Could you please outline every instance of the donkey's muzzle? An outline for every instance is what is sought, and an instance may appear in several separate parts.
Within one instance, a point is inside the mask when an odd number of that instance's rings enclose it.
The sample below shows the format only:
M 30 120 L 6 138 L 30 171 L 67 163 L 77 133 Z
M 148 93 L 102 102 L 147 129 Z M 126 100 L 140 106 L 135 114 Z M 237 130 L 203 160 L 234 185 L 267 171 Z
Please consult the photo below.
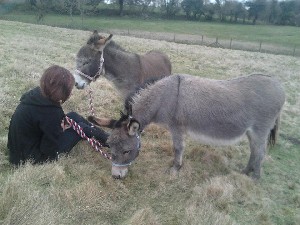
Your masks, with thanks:
M 84 89 L 85 85 L 79 85 L 79 83 L 75 82 L 75 87 L 78 89 Z
M 116 179 L 121 179 L 125 177 L 127 175 L 128 171 L 128 166 L 112 166 L 112 177 Z

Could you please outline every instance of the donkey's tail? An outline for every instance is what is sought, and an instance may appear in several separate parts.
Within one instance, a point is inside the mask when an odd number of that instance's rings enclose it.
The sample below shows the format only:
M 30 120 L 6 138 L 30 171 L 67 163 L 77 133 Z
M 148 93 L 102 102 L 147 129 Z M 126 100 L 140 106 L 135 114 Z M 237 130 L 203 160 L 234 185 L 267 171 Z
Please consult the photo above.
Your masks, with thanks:
M 280 124 L 280 115 L 279 115 L 276 120 L 275 123 L 274 127 L 271 129 L 268 140 L 268 146 L 273 147 L 276 143 L 278 137 L 278 133 Z

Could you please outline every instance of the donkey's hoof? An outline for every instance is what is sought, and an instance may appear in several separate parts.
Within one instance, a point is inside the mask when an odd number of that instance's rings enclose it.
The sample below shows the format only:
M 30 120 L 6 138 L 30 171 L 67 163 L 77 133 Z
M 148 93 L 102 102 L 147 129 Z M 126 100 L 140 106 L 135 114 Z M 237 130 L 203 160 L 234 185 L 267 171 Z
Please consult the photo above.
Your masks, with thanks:
M 169 179 L 172 180 L 176 180 L 179 176 L 179 172 L 176 168 L 172 167 L 169 169 Z
M 174 177 L 178 175 L 179 171 L 176 167 L 175 168 L 174 166 L 170 168 L 169 172 L 172 178 L 173 177 Z
M 245 168 L 241 171 L 241 173 L 247 175 L 248 177 L 250 173 L 253 172 L 253 169 L 251 169 L 247 167 Z
M 253 181 L 258 182 L 261 176 L 260 173 L 254 173 L 254 171 L 251 177 L 253 180 Z
M 94 116 L 88 116 L 87 119 L 88 121 L 94 124 L 98 124 L 97 123 Z
M 245 175 L 249 176 L 250 171 L 249 173 L 249 171 L 244 169 L 244 170 L 241 171 L 241 174 L 245 174 Z
M 260 173 L 255 173 L 254 170 L 253 170 L 246 168 L 245 169 L 241 171 L 241 173 L 246 175 L 252 178 L 253 181 L 258 182 L 258 181 L 260 178 Z
M 173 177 L 178 176 L 180 168 L 182 167 L 178 165 L 174 165 L 169 169 L 169 173 L 172 177 L 175 176 Z

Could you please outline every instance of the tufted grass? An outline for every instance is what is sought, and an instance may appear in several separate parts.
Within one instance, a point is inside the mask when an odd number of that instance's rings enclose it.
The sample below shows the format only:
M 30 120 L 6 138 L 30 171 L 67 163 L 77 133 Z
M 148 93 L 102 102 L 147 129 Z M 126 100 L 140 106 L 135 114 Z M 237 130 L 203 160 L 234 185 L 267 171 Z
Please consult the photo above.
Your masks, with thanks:
M 281 135 L 275 148 L 268 151 L 264 164 L 262 178 L 256 183 L 239 172 L 245 165 L 249 156 L 248 144 L 246 140 L 235 146 L 213 147 L 199 144 L 187 139 L 183 167 L 177 177 L 170 176 L 167 172 L 173 157 L 170 136 L 166 130 L 154 124 L 147 127 L 142 138 L 142 150 L 136 162 L 130 167 L 129 176 L 123 180 L 114 180 L 110 174 L 110 163 L 99 155 L 85 142 L 79 143 L 73 150 L 70 156 L 62 158 L 57 162 L 34 166 L 29 163 L 17 169 L 10 166 L 7 159 L 6 138 L 10 118 L 22 93 L 38 84 L 38 80 L 43 70 L 52 64 L 59 64 L 73 71 L 76 52 L 85 42 L 90 33 L 86 31 L 72 30 L 0 20 L 1 33 L 0 38 L 0 112 L 0 224 L 61 224 L 150 225 L 216 224 L 220 225 L 247 224 L 251 225 L 290 224 L 300 224 L 300 166 L 299 142 L 300 138 L 299 126 L 300 96 L 299 92 L 300 78 L 300 58 L 195 46 L 120 36 L 114 36 L 114 40 L 128 50 L 140 53 L 153 49 L 159 49 L 167 53 L 171 58 L 174 73 L 186 73 L 198 76 L 220 79 L 225 79 L 256 72 L 272 74 L 281 80 L 286 90 L 287 100 L 282 114 Z M 90 86 L 94 91 L 94 102 L 97 116 L 108 116 L 117 117 L 122 106 L 121 100 L 112 84 L 104 79 L 100 79 Z M 84 91 L 74 90 L 70 99 L 63 106 L 66 112 L 73 110 L 85 116 L 89 115 L 87 96 Z

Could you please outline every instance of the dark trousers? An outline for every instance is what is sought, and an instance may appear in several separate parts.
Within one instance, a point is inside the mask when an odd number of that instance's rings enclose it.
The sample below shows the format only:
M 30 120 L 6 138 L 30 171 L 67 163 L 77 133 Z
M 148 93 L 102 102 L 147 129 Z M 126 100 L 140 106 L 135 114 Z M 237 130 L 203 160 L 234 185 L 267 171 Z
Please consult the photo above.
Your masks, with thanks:
M 92 124 L 89 122 L 84 118 L 78 114 L 74 112 L 71 112 L 67 114 L 67 116 L 75 121 L 78 125 L 82 127 L 83 131 L 86 135 L 86 136 L 90 138 L 93 137 L 99 141 L 102 145 L 108 147 L 106 143 L 109 134 L 107 133 L 103 130 L 97 127 L 92 127 Z M 63 132 L 61 136 L 59 138 L 60 147 L 59 148 L 59 153 L 66 153 L 70 152 L 73 147 L 81 140 L 82 140 L 81 136 L 71 127 Z

